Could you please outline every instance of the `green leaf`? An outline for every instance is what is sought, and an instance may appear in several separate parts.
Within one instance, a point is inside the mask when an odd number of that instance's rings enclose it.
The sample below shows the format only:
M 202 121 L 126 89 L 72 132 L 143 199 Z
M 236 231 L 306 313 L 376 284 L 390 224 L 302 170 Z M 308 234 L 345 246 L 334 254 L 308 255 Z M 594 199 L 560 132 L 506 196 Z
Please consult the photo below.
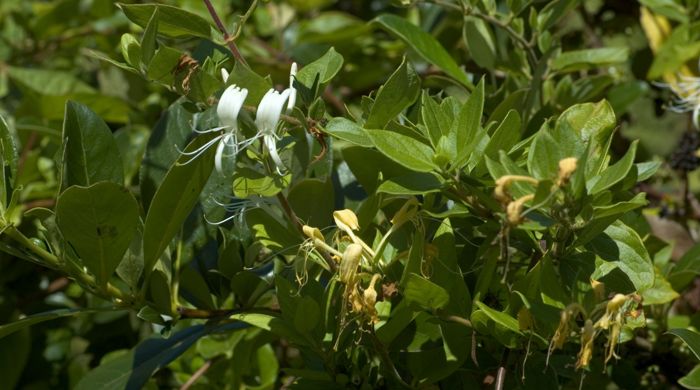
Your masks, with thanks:
M 206 280 L 194 266 L 186 266 L 181 269 L 179 278 L 181 295 L 196 307 L 206 309 L 214 309 L 217 307 L 214 303 Z
M 246 222 L 253 234 L 254 238 L 267 248 L 275 252 L 276 255 L 279 254 L 296 251 L 301 240 L 297 232 L 286 226 L 276 218 L 262 209 L 252 209 L 245 214 Z
M 31 350 L 32 340 L 32 336 L 28 329 L 24 329 L 4 338 L 0 338 L 0 375 L 3 379 L 3 386 L 9 389 L 15 389 L 21 377 L 28 362 Z
M 294 325 L 297 331 L 303 334 L 311 331 L 320 324 L 319 323 L 321 312 L 318 303 L 312 298 L 308 296 L 302 296 L 298 303 L 294 316 Z
M 96 278 L 102 285 L 106 284 L 121 261 L 124 254 L 130 245 L 138 224 L 138 206 L 136 201 L 126 188 L 111 182 L 101 182 L 88 187 L 71 186 L 59 196 L 56 206 L 56 216 L 58 226 L 66 240 L 75 248 L 83 264 Z
M 19 158 L 18 149 L 14 136 L 4 118 L 0 115 L 0 154 L 3 164 L 0 174 L 0 204 L 6 207 L 9 203 L 14 188 L 17 171 L 17 163 Z
M 143 36 L 141 42 L 141 57 L 144 65 L 148 66 L 155 53 L 156 47 L 157 45 L 156 36 L 158 29 L 158 7 L 154 7 L 153 12 L 150 18 L 148 23 L 145 28 Z
M 618 63 L 623 63 L 627 61 L 629 53 L 628 47 L 620 47 L 618 48 L 600 48 L 571 51 L 562 53 L 551 61 L 551 68 L 556 71 L 565 72 L 569 72 L 605 66 Z
M 440 286 L 414 273 L 410 273 L 405 279 L 405 283 L 403 291 L 403 295 L 407 301 L 412 302 L 426 309 L 434 310 L 442 308 L 449 302 L 450 298 L 448 292 Z
M 485 314 L 492 320 L 496 323 L 509 330 L 517 334 L 521 334 L 519 327 L 518 321 L 507 313 L 497 311 L 493 309 L 481 302 L 475 300 L 475 305 Z
M 365 130 L 376 147 L 385 155 L 400 164 L 415 171 L 422 172 L 429 172 L 440 168 L 433 162 L 434 151 L 429 146 L 411 137 L 389 130 Z
M 520 116 L 516 110 L 510 110 L 506 116 L 491 137 L 484 153 L 488 157 L 495 159 L 499 157 L 499 151 L 509 151 L 520 139 L 521 121 Z
M 389 14 L 384 14 L 374 19 L 374 23 L 378 24 L 384 29 L 401 39 L 426 60 L 441 69 L 447 74 L 465 86 L 471 89 L 472 85 L 465 73 L 457 64 L 447 51 L 433 36 L 401 17 Z
M 654 266 L 644 245 L 637 232 L 620 221 L 616 221 L 590 242 L 588 246 L 599 258 L 601 262 L 597 261 L 596 269 L 591 277 L 597 280 L 609 273 L 614 268 L 619 268 L 631 281 L 637 291 L 642 292 L 654 285 Z
M 281 177 L 276 175 L 272 176 L 249 167 L 241 166 L 237 168 L 233 182 L 233 192 L 236 197 L 242 198 L 246 198 L 252 195 L 257 195 L 265 197 L 270 197 L 277 194 L 289 185 L 291 178 L 291 173 Z
M 257 106 L 272 86 L 269 81 L 269 80 L 257 74 L 247 66 L 239 62 L 236 62 L 233 69 L 230 73 L 229 77 L 227 81 L 227 85 L 232 85 L 234 84 L 242 88 L 248 89 L 248 95 L 245 104 Z
M 497 52 L 494 35 L 489 26 L 482 20 L 472 16 L 467 16 L 464 21 L 463 36 L 468 48 L 471 58 L 481 67 L 487 69 L 493 69 L 495 65 Z
M 158 33 L 173 38 L 182 38 L 190 36 L 195 36 L 203 38 L 210 38 L 211 28 L 207 20 L 197 15 L 173 6 L 158 4 L 117 4 L 131 21 L 144 28 L 146 27 L 156 9 L 158 10 L 160 22 L 158 28 Z
M 121 37 L 120 43 L 120 47 L 121 53 L 127 63 L 133 67 L 138 68 L 141 64 L 142 61 L 141 56 L 141 47 L 140 43 L 133 34 L 128 33 L 124 33 Z
M 441 105 L 436 102 L 429 94 L 426 89 L 422 95 L 421 104 L 421 116 L 427 131 L 427 135 L 433 147 L 437 147 L 438 144 L 441 137 L 448 135 L 454 119 L 447 116 L 445 112 L 443 112 Z
M 688 389 L 694 389 L 692 390 L 700 389 L 700 365 L 696 365 L 688 374 L 678 380 L 679 384 Z
M 472 152 L 477 145 L 480 139 L 477 135 L 481 126 L 481 120 L 483 113 L 485 94 L 485 82 L 483 78 L 473 91 L 466 102 L 461 109 L 450 131 L 450 139 L 455 140 L 451 143 L 455 149 L 456 162 L 455 165 L 460 166 L 469 159 Z
M 336 138 L 353 143 L 354 144 L 365 147 L 372 147 L 373 143 L 362 127 L 353 121 L 343 117 L 335 117 L 329 121 L 323 130 L 325 132 Z
M 416 100 L 420 92 L 420 79 L 408 62 L 404 58 L 398 69 L 394 72 L 383 86 L 379 90 L 364 127 L 369 129 L 380 128 L 384 128 L 389 121 L 393 119 Z
M 536 25 L 537 30 L 541 32 L 548 30 L 561 19 L 564 15 L 578 4 L 579 4 L 579 0 L 555 0 L 549 2 L 545 7 L 541 9 L 533 26 Z
M 649 161 L 635 164 L 637 168 L 637 179 L 639 182 L 644 181 L 652 177 L 656 172 L 663 164 L 659 161 Z
M 216 147 L 210 147 L 202 154 L 193 160 L 188 155 L 182 155 L 167 173 L 152 200 L 146 219 L 144 229 L 144 273 L 149 274 L 158 259 L 181 228 L 185 220 L 199 199 L 200 194 L 210 176 L 213 166 Z M 194 140 L 185 150 L 185 152 L 197 149 L 212 139 L 213 135 L 202 135 Z
M 592 183 L 589 190 L 589 194 L 593 195 L 598 193 L 611 187 L 624 179 L 634 164 L 638 140 L 634 140 L 625 155 L 616 163 L 605 170 L 601 175 L 596 177 L 587 184 Z
M 673 301 L 680 296 L 671 286 L 669 282 L 655 266 L 655 272 L 654 285 L 642 293 L 643 303 L 645 305 L 655 305 L 668 303 Z
M 192 130 L 191 124 L 194 120 L 193 114 L 186 110 L 182 101 L 177 101 L 164 111 L 151 133 L 140 169 L 139 180 L 141 200 L 144 209 L 148 209 L 154 195 L 167 173 L 169 168 L 180 156 L 178 149 L 183 150 L 189 141 Z
M 683 291 L 700 273 L 700 243 L 693 246 L 683 254 L 683 255 L 675 264 L 668 274 L 668 280 L 676 291 Z
M 150 79 L 166 85 L 171 85 L 175 79 L 174 73 L 183 53 L 178 50 L 165 46 L 161 45 L 147 64 L 147 77 Z
M 64 159 L 63 188 L 74 185 L 88 186 L 100 181 L 109 181 L 122 185 L 124 182 L 123 165 L 117 144 L 110 130 L 103 120 L 88 107 L 76 102 L 68 101 L 66 105 L 62 136 L 64 143 L 63 157 Z
M 546 123 L 535 136 L 528 153 L 528 169 L 533 176 L 539 179 L 554 179 L 557 174 L 559 161 L 564 158 L 571 157 L 582 159 L 588 149 L 585 167 L 585 172 L 590 176 L 598 174 L 603 167 L 610 137 L 615 126 L 615 116 L 611 106 L 605 100 L 598 103 L 588 103 L 575 105 L 566 110 L 557 120 L 553 130 Z
M 419 195 L 434 192 L 439 192 L 442 187 L 443 183 L 442 179 L 431 173 L 418 172 L 389 179 L 385 181 L 377 188 L 376 192 L 398 195 Z
M 93 313 L 99 311 L 94 309 L 59 309 L 45 312 L 31 315 L 23 318 L 17 321 L 6 324 L 0 325 L 0 339 L 5 337 L 15 332 L 33 325 L 55 319 L 81 314 Z M 110 308 L 109 311 L 114 310 Z
M 334 189 L 331 180 L 322 181 L 317 179 L 302 179 L 289 189 L 288 200 L 295 213 L 306 225 L 323 227 L 332 225 L 332 214 L 334 210 Z
M 673 334 L 681 339 L 689 348 L 693 353 L 697 359 L 700 359 L 700 334 L 696 332 L 689 329 L 675 328 L 677 329 L 670 329 L 667 333 Z
M 303 84 L 308 88 L 312 87 L 317 75 L 319 75 L 319 83 L 322 84 L 328 83 L 341 69 L 344 61 L 343 57 L 331 47 L 324 55 L 303 67 L 296 75 L 297 80 Z

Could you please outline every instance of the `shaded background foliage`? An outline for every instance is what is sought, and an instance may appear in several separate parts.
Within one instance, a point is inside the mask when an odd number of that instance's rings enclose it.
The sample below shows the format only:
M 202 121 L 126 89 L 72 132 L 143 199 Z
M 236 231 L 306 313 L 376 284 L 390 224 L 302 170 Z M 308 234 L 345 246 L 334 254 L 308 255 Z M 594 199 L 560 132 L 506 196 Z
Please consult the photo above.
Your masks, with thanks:
M 633 221 L 657 265 L 685 258 L 692 276 L 682 284 L 681 299 L 647 307 L 647 316 L 662 325 L 637 334 L 637 342 L 625 343 L 619 353 L 626 357 L 601 376 L 601 362 L 591 370 L 586 386 L 612 384 L 621 388 L 667 388 L 696 366 L 689 349 L 660 329 L 698 327 L 700 300 L 692 279 L 697 272 L 697 211 L 693 194 L 700 192 L 697 171 L 679 172 L 666 163 L 677 155 L 677 145 L 690 126 L 689 117 L 667 111 L 672 92 L 652 82 L 700 55 L 697 1 L 541 1 L 469 1 L 477 12 L 464 16 L 458 4 L 447 1 L 288 1 L 261 2 L 242 28 L 236 43 L 254 72 L 285 84 L 292 60 L 306 66 L 333 48 L 345 59 L 337 75 L 322 93 L 328 117 L 359 116 L 396 69 L 405 69 L 404 55 L 430 93 L 464 99 L 482 77 L 487 86 L 484 112 L 502 122 L 508 109 L 497 110 L 502 101 L 526 108 L 522 114 L 523 135 L 512 143 L 536 134 L 547 118 L 555 117 L 574 104 L 609 100 L 619 127 L 612 143 L 612 161 L 620 160 L 638 138 L 636 161 L 664 162 L 654 176 L 633 190 L 647 192 L 646 222 Z M 55 208 L 57 194 L 71 184 L 91 184 L 102 179 L 119 183 L 138 195 L 134 212 L 143 215 L 149 209 L 170 165 L 179 157 L 174 145 L 184 148 L 189 141 L 194 113 L 213 103 L 212 96 L 222 87 L 215 70 L 220 64 L 231 70 L 234 61 L 220 36 L 205 29 L 186 36 L 160 25 L 157 46 L 174 48 L 150 54 L 157 59 L 146 67 L 124 33 L 148 37 L 147 20 L 107 0 L 11 1 L 0 2 L 0 114 L 16 132 L 18 206 L 10 219 L 45 247 L 51 239 L 43 232 L 48 224 L 61 224 L 60 207 L 56 223 L 40 210 L 22 219 L 20 213 L 38 207 Z M 168 340 L 156 339 L 156 334 L 171 332 L 158 313 L 175 314 L 167 298 L 151 295 L 151 311 L 108 310 L 112 304 L 88 292 L 59 272 L 19 259 L 8 249 L 0 258 L 0 321 L 4 325 L 25 315 L 57 309 L 95 308 L 97 312 L 40 323 L 0 339 L 0 378 L 18 388 L 74 388 L 96 365 L 114 363 L 116 372 L 125 370 L 119 357 L 131 353 L 144 359 L 143 381 L 151 388 L 180 387 L 204 366 L 207 375 L 195 384 L 201 388 L 276 387 L 296 377 L 322 381 L 323 362 L 308 359 L 291 342 L 255 328 L 226 333 L 225 325 L 201 325 L 201 320 L 183 319 Z M 236 301 L 255 302 L 265 291 L 267 268 L 242 271 L 236 267 L 259 265 L 283 251 L 293 256 L 297 238 L 261 243 L 231 228 L 242 239 L 215 241 L 224 234 L 201 221 L 203 215 L 224 217 L 216 204 L 204 198 L 185 223 L 181 235 L 184 259 L 196 258 L 180 270 L 181 297 L 192 306 L 215 312 L 235 289 Z M 355 208 L 380 185 L 374 173 L 361 171 L 364 155 L 345 149 L 341 138 L 320 163 L 300 162 L 303 177 L 324 178 L 330 174 L 332 181 L 307 181 L 287 193 L 293 208 L 309 225 L 325 228 L 333 223 L 329 210 Z M 99 147 L 121 154 L 121 167 L 89 178 L 61 177 L 62 130 L 68 100 L 82 103 L 104 120 L 115 141 Z M 669 20 L 674 27 L 689 26 L 689 34 L 677 42 L 677 57 L 659 58 L 641 24 L 641 4 Z M 394 19 L 383 14 L 399 15 L 435 37 L 464 72 L 436 59 L 434 50 L 421 50 L 414 35 L 402 40 Z M 500 350 L 490 344 L 479 356 L 484 371 L 475 375 L 472 367 L 441 382 L 440 386 L 494 382 Z M 346 386 L 386 386 L 385 377 L 368 368 L 372 356 L 355 356 L 347 360 L 355 364 L 332 380 Z M 212 2 L 232 32 L 250 3 L 241 1 Z M 548 377 L 540 373 L 545 355 L 541 351 L 530 358 L 534 368 L 522 384 L 513 374 L 507 386 L 531 387 Z M 177 6 L 210 22 L 210 15 L 201 1 L 183 0 L 160 3 Z M 221 278 L 201 276 L 216 267 L 222 252 L 239 262 L 229 270 L 220 264 Z M 481 302 L 500 311 L 507 299 L 494 288 Z M 260 96 L 265 80 L 239 69 L 238 79 L 259 84 L 248 87 Z M 376 157 L 389 177 L 406 169 L 386 158 Z M 204 177 L 208 191 L 224 194 L 231 187 Z M 199 74 L 189 65 L 178 67 L 183 52 L 201 66 Z M 542 78 L 536 94 L 522 90 L 535 76 Z M 574 345 L 558 366 L 571 365 L 578 348 Z M 464 276 L 470 286 L 476 284 L 480 266 Z M 276 273 L 289 274 L 293 266 L 276 262 Z M 398 341 L 407 349 L 415 324 Z M 216 122 L 206 110 L 200 119 L 202 127 Z M 393 215 L 401 205 L 396 203 L 384 207 L 386 215 Z M 323 194 L 312 202 L 319 208 L 307 206 L 309 193 Z M 105 201 L 117 203 L 120 194 L 115 189 Z M 312 144 L 309 156 L 320 154 L 320 145 Z M 314 330 L 313 325 L 291 321 L 302 329 Z M 499 11 L 517 9 L 510 20 Z M 457 221 L 467 230 L 474 221 Z M 147 380 L 160 363 L 167 365 Z M 129 270 L 116 270 L 127 281 Z M 578 376 L 563 385 L 577 386 Z M 541 16 L 528 17 L 531 7 Z

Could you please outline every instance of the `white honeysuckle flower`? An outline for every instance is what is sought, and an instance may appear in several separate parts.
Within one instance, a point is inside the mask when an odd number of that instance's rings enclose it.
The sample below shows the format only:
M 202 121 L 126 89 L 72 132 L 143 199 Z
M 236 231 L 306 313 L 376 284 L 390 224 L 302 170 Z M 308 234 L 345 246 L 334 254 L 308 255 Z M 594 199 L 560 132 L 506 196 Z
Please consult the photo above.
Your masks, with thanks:
M 275 132 L 282 112 L 283 111 L 291 93 L 291 89 L 286 89 L 280 93 L 271 88 L 264 96 L 259 105 L 257 110 L 255 122 L 258 129 L 258 133 L 256 137 L 263 137 L 263 141 L 265 146 L 268 150 L 272 159 L 276 166 L 277 173 L 281 175 L 284 170 L 286 169 L 277 151 L 276 142 L 279 137 Z
M 215 132 L 224 130 L 222 133 L 195 150 L 188 152 L 179 151 L 181 154 L 186 155 L 191 157 L 184 164 L 189 163 L 201 155 L 212 146 L 218 143 L 215 156 L 215 166 L 218 172 L 223 173 L 223 157 L 231 157 L 237 155 L 238 151 L 248 145 L 249 141 L 245 140 L 241 142 L 238 141 L 238 126 L 237 119 L 244 102 L 248 94 L 248 90 L 244 88 L 240 88 L 235 85 L 230 85 L 224 92 L 221 97 L 217 106 L 217 114 L 219 121 L 219 127 L 202 131 L 194 130 L 199 134 Z M 227 153 L 228 149 L 232 150 Z
M 288 89 L 291 91 L 289 97 L 287 108 L 287 113 L 291 112 L 295 105 L 297 92 L 293 85 L 294 80 L 296 76 L 297 70 L 297 65 L 295 61 L 291 66 L 290 70 L 289 85 Z
M 226 83 L 228 79 L 229 75 L 229 73 L 225 68 L 221 68 L 221 75 L 224 83 Z

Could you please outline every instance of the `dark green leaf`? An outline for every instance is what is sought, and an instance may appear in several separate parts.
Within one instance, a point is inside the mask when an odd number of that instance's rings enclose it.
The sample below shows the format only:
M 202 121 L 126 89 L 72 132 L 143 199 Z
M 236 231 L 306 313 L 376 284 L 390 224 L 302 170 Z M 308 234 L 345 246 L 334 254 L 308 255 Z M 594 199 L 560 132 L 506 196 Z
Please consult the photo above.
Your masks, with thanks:
M 497 54 L 495 40 L 489 25 L 482 20 L 471 16 L 467 16 L 464 21 L 463 34 L 466 43 L 471 57 L 479 66 L 486 69 L 490 69 L 494 68 Z
M 507 313 L 497 311 L 478 301 L 474 302 L 478 308 L 492 320 L 501 326 L 517 334 L 521 334 L 519 327 L 518 321 Z
M 211 147 L 194 160 L 190 156 L 182 155 L 167 173 L 152 200 L 146 219 L 144 229 L 144 270 L 147 274 L 152 270 L 155 263 L 181 228 L 185 220 L 199 199 L 200 194 L 206 183 L 212 171 L 216 147 Z M 185 152 L 195 150 L 211 140 L 213 136 L 203 135 L 194 140 L 185 150 Z
M 480 139 L 477 135 L 481 126 L 481 120 L 483 113 L 485 94 L 485 83 L 483 78 L 473 91 L 466 103 L 462 107 L 454 124 L 450 131 L 450 140 L 452 140 L 452 146 L 455 150 L 456 163 L 457 167 L 468 160 L 472 152 L 477 145 Z
M 178 101 L 171 105 L 162 115 L 151 133 L 140 170 L 139 180 L 141 199 L 144 209 L 148 209 L 157 189 L 161 184 L 169 169 L 181 155 L 178 149 L 183 150 L 186 146 L 192 133 L 193 114 L 185 109 L 182 102 Z
M 138 206 L 136 201 L 126 188 L 110 182 L 101 182 L 88 187 L 71 186 L 59 196 L 56 206 L 56 213 L 57 223 L 64 237 L 76 250 L 83 264 L 96 278 L 99 283 L 106 284 L 121 261 L 124 254 L 130 245 L 138 224 Z
M 432 310 L 439 309 L 447 305 L 450 299 L 448 292 L 440 286 L 414 273 L 411 273 L 406 277 L 403 292 L 404 297 L 407 301 L 412 302 L 424 308 Z
M 393 119 L 416 100 L 420 92 L 420 79 L 408 62 L 404 59 L 400 66 L 390 77 L 384 85 L 380 88 L 364 127 L 369 129 L 384 128 L 389 121 Z
M 606 275 L 615 268 L 619 268 L 631 281 L 637 291 L 642 292 L 654 285 L 654 267 L 647 251 L 638 233 L 620 221 L 617 221 L 605 229 L 604 233 L 591 240 L 589 245 L 592 250 L 602 261 L 596 263 L 596 270 L 591 277 L 596 280 Z
M 334 190 L 331 180 L 323 181 L 316 179 L 304 179 L 297 182 L 289 191 L 288 200 L 295 213 L 306 225 L 322 227 L 332 225 L 332 213 L 334 210 Z
M 159 4 L 119 4 L 119 6 L 130 20 L 140 26 L 146 28 L 156 8 L 158 9 L 160 23 L 158 27 L 158 33 L 169 37 L 178 38 L 190 36 L 195 36 L 205 38 L 210 38 L 210 26 L 206 19 L 177 7 Z
M 66 104 L 65 117 L 63 125 L 64 157 L 63 187 L 75 185 L 88 186 L 100 181 L 109 181 L 122 185 L 124 182 L 123 165 L 116 142 L 110 130 L 101 118 L 88 107 L 76 102 L 68 101 Z

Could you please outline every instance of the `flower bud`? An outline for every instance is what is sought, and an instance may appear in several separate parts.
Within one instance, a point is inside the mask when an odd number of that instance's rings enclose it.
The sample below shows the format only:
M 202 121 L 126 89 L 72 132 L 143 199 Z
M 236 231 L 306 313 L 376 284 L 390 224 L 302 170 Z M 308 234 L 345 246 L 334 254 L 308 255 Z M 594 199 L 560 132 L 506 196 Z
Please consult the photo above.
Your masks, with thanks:
M 359 223 L 357 217 L 353 211 L 349 209 L 342 210 L 338 210 L 333 212 L 333 217 L 335 222 L 337 226 L 343 230 L 359 230 Z
M 309 225 L 304 225 L 302 228 L 304 234 L 309 238 L 313 240 L 313 239 L 317 239 L 323 242 L 325 242 L 324 237 L 318 228 L 307 226 Z

